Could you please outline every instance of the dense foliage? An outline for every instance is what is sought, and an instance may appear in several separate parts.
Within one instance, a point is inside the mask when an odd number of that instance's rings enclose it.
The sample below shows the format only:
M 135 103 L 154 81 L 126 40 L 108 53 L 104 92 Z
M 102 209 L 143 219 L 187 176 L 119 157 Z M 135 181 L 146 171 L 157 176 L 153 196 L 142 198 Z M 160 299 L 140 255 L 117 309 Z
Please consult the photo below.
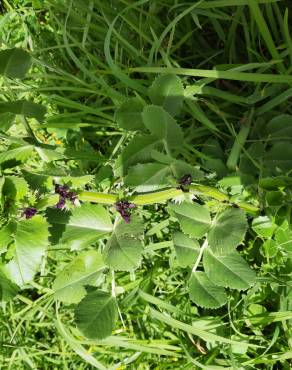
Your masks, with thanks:
M 292 134 L 291 86 L 292 41 L 289 28 L 289 2 L 278 0 L 127 1 L 77 0 L 30 1 L 14 0 L 2 4 L 1 26 L 0 75 L 1 82 L 0 121 L 1 256 L 0 279 L 2 335 L 1 369 L 72 369 L 287 369 L 291 369 L 292 319 L 291 257 L 292 253 L 291 205 Z

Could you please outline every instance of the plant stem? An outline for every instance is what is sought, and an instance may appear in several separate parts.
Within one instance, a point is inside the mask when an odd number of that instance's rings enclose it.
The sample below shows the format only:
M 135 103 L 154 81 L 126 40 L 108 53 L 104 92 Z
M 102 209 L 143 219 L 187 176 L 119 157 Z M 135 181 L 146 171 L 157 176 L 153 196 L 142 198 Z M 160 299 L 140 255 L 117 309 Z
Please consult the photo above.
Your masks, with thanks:
M 198 256 L 196 261 L 192 269 L 192 273 L 194 273 L 197 269 L 202 258 L 204 251 L 208 246 L 208 243 L 207 238 L 206 238 L 201 248 L 200 249 L 199 256 Z

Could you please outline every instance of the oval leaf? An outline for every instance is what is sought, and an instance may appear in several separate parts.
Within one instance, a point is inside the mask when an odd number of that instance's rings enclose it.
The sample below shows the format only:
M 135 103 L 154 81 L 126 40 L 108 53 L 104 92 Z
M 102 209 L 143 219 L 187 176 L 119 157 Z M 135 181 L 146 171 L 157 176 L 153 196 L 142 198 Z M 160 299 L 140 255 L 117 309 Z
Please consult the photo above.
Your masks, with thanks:
M 185 267 L 193 265 L 198 257 L 200 248 L 197 240 L 189 238 L 188 236 L 180 232 L 176 232 L 173 236 L 174 247 L 179 266 L 184 268 Z
M 122 104 L 120 108 L 116 111 L 116 117 L 115 117 L 117 122 L 120 127 L 126 130 L 132 131 L 141 130 L 145 130 L 145 127 L 143 123 L 142 117 L 142 113 L 144 106 L 140 99 L 136 98 L 130 98 Z
M 127 271 L 131 271 L 135 269 L 140 265 L 142 257 L 143 247 L 142 243 L 141 238 L 143 231 L 143 224 L 140 220 L 132 218 L 131 223 L 127 224 L 122 220 L 118 223 L 110 239 L 109 239 L 103 252 L 103 257 L 106 264 L 110 267 L 115 270 Z
M 199 271 L 195 271 L 197 272 L 192 273 L 189 283 L 189 291 L 190 299 L 196 304 L 202 307 L 207 308 L 213 308 L 211 309 L 219 308 L 227 302 L 227 295 L 224 288 L 216 285 L 209 279 L 205 272 Z
M 102 291 L 92 291 L 87 293 L 87 294 L 77 306 L 75 310 L 75 321 L 78 328 L 87 338 L 94 339 L 103 339 L 110 335 L 113 331 L 117 316 L 117 309 L 115 299 L 109 293 Z
M 232 253 L 235 249 L 243 240 L 248 226 L 245 214 L 242 210 L 234 208 L 230 208 L 225 210 L 221 213 L 213 220 L 211 229 L 208 233 L 208 242 L 214 252 L 223 254 Z
M 179 222 L 183 232 L 193 237 L 198 238 L 202 238 L 209 228 L 211 220 L 209 212 L 206 208 L 198 204 L 194 203 L 184 202 L 180 204 L 173 204 L 169 206 L 170 210 L 174 212 L 175 215 Z
M 227 287 L 239 290 L 243 290 L 247 289 L 252 286 L 255 282 L 256 276 L 255 272 L 251 269 L 246 262 L 238 253 L 234 252 L 233 254 L 221 255 L 217 255 L 213 253 L 210 249 L 206 249 L 204 253 L 203 263 L 205 271 L 211 281 L 212 280 L 215 284 L 220 286 Z
M 24 78 L 29 69 L 31 65 L 31 59 L 29 53 L 21 49 L 15 48 L 0 51 L 0 74 L 6 76 L 10 78 Z

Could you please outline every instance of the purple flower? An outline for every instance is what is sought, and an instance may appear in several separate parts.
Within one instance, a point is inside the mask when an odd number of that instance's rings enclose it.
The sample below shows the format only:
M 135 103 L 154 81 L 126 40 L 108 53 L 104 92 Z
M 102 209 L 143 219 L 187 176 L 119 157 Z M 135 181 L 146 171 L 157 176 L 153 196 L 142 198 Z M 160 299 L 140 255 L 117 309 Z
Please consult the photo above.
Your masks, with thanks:
M 183 186 L 186 186 L 191 185 L 192 181 L 192 176 L 189 174 L 185 174 L 187 175 L 182 176 L 178 181 L 179 184 Z
M 74 205 L 77 198 L 77 194 L 69 189 L 70 188 L 66 185 L 55 184 L 55 193 L 59 194 L 60 196 L 59 202 L 56 205 L 57 208 L 61 209 L 65 207 L 65 204 L 67 199 L 70 200 Z
M 22 214 L 23 217 L 24 215 L 26 219 L 30 219 L 31 218 L 37 213 L 37 209 L 33 207 L 28 207 L 26 208 L 25 208 Z
M 116 210 L 120 213 L 120 214 L 126 223 L 130 223 L 130 210 L 136 207 L 136 205 L 132 203 L 130 203 L 127 201 L 121 200 L 115 203 Z

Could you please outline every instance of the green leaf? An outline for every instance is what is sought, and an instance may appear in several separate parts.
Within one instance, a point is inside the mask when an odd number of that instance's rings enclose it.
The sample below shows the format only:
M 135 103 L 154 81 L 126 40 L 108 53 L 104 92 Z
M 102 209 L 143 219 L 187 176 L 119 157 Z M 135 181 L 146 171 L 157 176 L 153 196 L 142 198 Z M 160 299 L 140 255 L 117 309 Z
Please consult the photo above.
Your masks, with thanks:
M 0 51 L 0 74 L 10 78 L 24 78 L 26 74 L 31 66 L 31 59 L 29 53 L 21 49 L 15 48 Z
M 160 139 L 171 148 L 181 147 L 183 144 L 183 133 L 180 127 L 171 115 L 167 112 L 161 107 L 153 105 L 149 105 L 144 108 L 142 115 L 143 121 L 145 125 L 149 130 L 151 134 Z
M 205 271 L 211 281 L 220 286 L 227 287 L 239 290 L 244 290 L 249 288 L 255 283 L 256 275 L 254 271 L 250 269 L 250 268 L 244 259 L 236 252 L 225 255 L 217 255 L 213 253 L 210 249 L 206 249 L 204 253 L 203 263 Z
M 174 247 L 179 266 L 184 268 L 193 265 L 198 257 L 200 248 L 198 243 L 197 240 L 189 238 L 189 237 L 184 234 L 180 232 L 176 232 L 173 236 Z
M 132 217 L 131 222 L 128 224 L 121 220 L 116 226 L 110 239 L 109 239 L 103 252 L 103 257 L 106 264 L 111 268 L 115 270 L 127 271 L 131 271 L 139 267 L 142 258 L 143 246 L 141 239 L 143 232 L 143 224 L 141 220 Z
M 1 228 L 0 233 L 0 254 L 1 254 L 7 251 L 8 246 L 13 240 L 13 233 L 14 233 L 16 228 L 16 224 L 13 222 L 8 223 L 8 224 Z
M 6 302 L 10 300 L 14 297 L 15 297 L 18 292 L 19 288 L 19 287 L 7 278 L 4 272 L 0 268 L 0 301 L 5 302 Z
M 5 267 L 5 271 L 8 277 L 15 283 L 20 286 L 22 286 L 33 280 L 35 274 L 38 270 L 43 256 L 46 250 L 48 243 L 48 224 L 42 216 L 36 214 L 32 219 L 26 220 L 22 220 L 18 222 L 15 237 L 15 249 L 13 258 Z
M 4 113 L 0 114 L 0 130 L 4 132 L 8 131 L 13 124 L 14 122 L 15 116 L 14 114 L 7 112 L 9 113 Z
M 227 302 L 227 295 L 224 288 L 216 285 L 209 279 L 205 272 L 199 271 L 195 271 L 197 272 L 192 273 L 189 283 L 189 291 L 190 299 L 196 304 L 204 308 L 208 308 L 213 309 L 219 308 Z
M 184 96 L 184 89 L 181 81 L 179 77 L 175 75 L 171 74 L 169 75 L 162 75 L 155 79 L 155 80 L 149 89 L 149 95 L 151 100 L 153 104 L 163 107 L 167 112 L 173 116 L 177 115 L 180 111 L 182 107 Z
M 28 192 L 29 191 L 29 187 L 27 183 L 23 178 L 15 176 L 6 176 L 5 178 L 5 182 L 3 188 L 3 195 L 7 197 L 12 198 L 16 201 L 18 201 L 24 198 Z
M 105 208 L 100 205 L 94 205 L 85 203 L 80 206 L 82 207 L 77 207 L 73 210 L 68 223 L 62 237 L 63 242 L 71 247 L 71 250 L 76 250 L 90 245 L 96 241 L 101 237 L 112 231 L 112 224 L 109 213 Z
M 14 160 L 24 162 L 30 157 L 31 157 L 34 147 L 31 145 L 28 145 L 13 149 L 10 149 L 4 152 L 0 153 L 0 163 L 6 162 L 7 161 Z
M 191 236 L 192 237 L 199 238 L 203 237 L 208 230 L 210 225 L 211 220 L 210 215 L 208 209 L 198 204 L 194 203 L 184 202 L 180 204 L 172 204 L 169 206 L 170 210 L 174 212 L 175 216 L 179 222 L 183 232 Z
M 44 116 L 46 112 L 46 108 L 42 105 L 24 100 L 17 100 L 19 101 L 4 102 L 0 102 L 0 113 L 11 113 L 19 115 L 22 115 L 26 117 L 31 117 L 36 119 L 40 122 L 42 122 L 44 118 Z
M 248 226 L 245 214 L 242 210 L 234 208 L 228 208 L 221 213 L 213 220 L 211 229 L 209 230 L 207 238 L 208 238 L 208 242 L 214 252 L 223 254 L 232 253 L 235 249 L 243 240 Z
M 169 177 L 171 174 L 170 167 L 163 164 L 157 163 L 149 163 L 147 164 L 139 164 L 130 168 L 129 172 L 125 179 L 125 185 L 127 186 L 134 187 L 135 192 L 148 192 L 157 190 L 161 188 L 165 187 L 170 184 Z
M 117 317 L 117 308 L 115 300 L 109 293 L 102 291 L 92 291 L 87 294 L 77 306 L 75 310 L 75 321 L 78 328 L 87 338 L 94 339 L 103 339 L 110 335 L 114 328 Z
M 66 303 L 78 303 L 86 294 L 85 285 L 95 285 L 102 272 L 106 267 L 100 253 L 94 250 L 90 250 L 82 253 L 65 266 L 57 276 L 53 285 L 53 289 L 55 292 L 55 298 Z
M 145 127 L 143 123 L 142 117 L 142 113 L 144 106 L 143 102 L 137 98 L 131 98 L 126 100 L 117 111 L 115 117 L 117 122 L 120 127 L 126 130 L 132 131 L 141 130 L 145 130 Z
M 260 216 L 258 217 L 253 219 L 252 226 L 252 228 L 257 234 L 258 235 L 265 238 L 271 238 L 277 228 L 277 225 L 267 216 Z
M 144 135 L 142 136 L 135 136 L 129 143 L 118 158 L 115 164 L 114 168 L 114 172 L 116 176 L 124 176 L 127 172 L 130 166 L 135 165 L 139 163 L 145 163 L 152 160 L 151 155 L 151 149 L 158 149 L 162 148 L 162 141 L 154 136 L 152 135 Z

